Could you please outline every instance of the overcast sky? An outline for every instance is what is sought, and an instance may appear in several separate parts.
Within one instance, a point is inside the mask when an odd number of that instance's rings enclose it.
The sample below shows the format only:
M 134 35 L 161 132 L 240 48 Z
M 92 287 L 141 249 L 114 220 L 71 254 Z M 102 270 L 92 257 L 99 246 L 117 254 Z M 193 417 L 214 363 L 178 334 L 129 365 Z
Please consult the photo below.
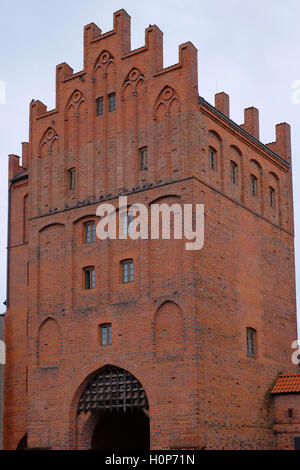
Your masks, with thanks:
M 6 230 L 7 208 L 7 154 L 12 153 L 21 154 L 21 141 L 28 141 L 28 110 L 31 99 L 41 99 L 51 110 L 55 102 L 55 66 L 63 61 L 69 63 L 75 72 L 83 69 L 83 26 L 94 21 L 104 32 L 112 29 L 113 12 L 124 7 L 132 18 L 132 49 L 144 45 L 144 29 L 150 24 L 157 24 L 164 33 L 164 66 L 178 62 L 178 45 L 190 40 L 198 48 L 199 76 L 199 94 L 212 103 L 215 92 L 226 91 L 231 97 L 231 118 L 239 124 L 243 123 L 243 109 L 253 105 L 260 109 L 261 141 L 267 143 L 275 140 L 275 124 L 285 121 L 292 125 L 294 187 L 298 286 L 300 293 L 300 106 L 292 103 L 292 83 L 300 78 L 300 0 L 226 0 L 152 0 L 148 2 L 133 0 L 112 0 L 108 2 L 99 0 L 53 0 L 47 3 L 40 0 L 0 1 L 0 80 L 6 83 L 6 104 L 0 104 L 0 308 L 6 297 Z

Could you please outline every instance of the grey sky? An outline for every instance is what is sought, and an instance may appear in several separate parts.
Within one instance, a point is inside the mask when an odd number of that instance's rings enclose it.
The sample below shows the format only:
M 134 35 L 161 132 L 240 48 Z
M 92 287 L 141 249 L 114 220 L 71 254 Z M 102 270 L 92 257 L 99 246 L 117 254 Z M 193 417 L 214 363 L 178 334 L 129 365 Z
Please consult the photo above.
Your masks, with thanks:
M 231 118 L 241 125 L 243 121 L 243 108 L 255 105 L 260 110 L 261 140 L 265 143 L 275 140 L 275 124 L 285 121 L 292 124 L 294 187 L 298 285 L 298 293 L 300 285 L 300 105 L 292 104 L 292 82 L 300 79 L 300 4 L 298 0 L 226 0 L 152 0 L 148 3 L 135 0 L 111 0 L 107 2 L 99 0 L 53 0 L 49 3 L 38 0 L 0 1 L 0 79 L 6 82 L 7 104 L 0 106 L 0 307 L 6 296 L 6 229 L 7 207 L 7 154 L 12 153 L 21 154 L 21 141 L 28 141 L 28 109 L 31 98 L 40 99 L 51 109 L 55 102 L 55 65 L 65 61 L 78 72 L 83 66 L 83 26 L 93 21 L 105 32 L 112 28 L 113 12 L 124 7 L 132 18 L 132 49 L 144 45 L 144 29 L 150 24 L 157 24 L 164 33 L 164 66 L 178 62 L 178 45 L 190 40 L 198 48 L 199 76 L 199 94 L 212 103 L 215 92 L 224 90 L 231 95 Z

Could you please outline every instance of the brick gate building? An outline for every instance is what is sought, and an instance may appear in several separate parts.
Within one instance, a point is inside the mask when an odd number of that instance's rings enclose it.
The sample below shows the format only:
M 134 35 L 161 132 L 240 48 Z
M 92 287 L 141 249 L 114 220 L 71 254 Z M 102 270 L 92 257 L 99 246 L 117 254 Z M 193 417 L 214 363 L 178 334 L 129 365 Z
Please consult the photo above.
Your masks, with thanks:
M 122 10 L 115 13 L 113 30 L 104 34 L 93 22 L 84 29 L 84 70 L 75 74 L 67 63 L 59 64 L 56 71 L 56 108 L 50 111 L 41 101 L 33 100 L 30 105 L 30 143 L 23 143 L 22 163 L 17 155 L 9 155 L 9 190 L 8 291 L 6 321 L 7 364 L 5 372 L 4 448 L 99 449 L 144 448 L 163 449 L 273 449 L 278 441 L 274 429 L 274 405 L 271 392 L 279 374 L 293 374 L 291 343 L 297 339 L 295 297 L 293 215 L 290 127 L 284 123 L 276 126 L 276 141 L 267 145 L 260 143 L 258 109 L 245 109 L 245 122 L 240 127 L 230 119 L 228 94 L 219 93 L 213 107 L 198 95 L 197 49 L 189 42 L 180 46 L 178 64 L 163 68 L 162 32 L 154 25 L 146 29 L 145 46 L 132 51 L 130 45 L 130 16 Z M 117 205 L 119 196 L 127 196 L 129 204 L 142 203 L 150 208 L 153 203 L 205 204 L 205 245 L 201 251 L 185 251 L 185 240 L 98 240 L 95 234 L 96 210 L 101 201 Z M 120 214 L 127 223 L 126 207 Z

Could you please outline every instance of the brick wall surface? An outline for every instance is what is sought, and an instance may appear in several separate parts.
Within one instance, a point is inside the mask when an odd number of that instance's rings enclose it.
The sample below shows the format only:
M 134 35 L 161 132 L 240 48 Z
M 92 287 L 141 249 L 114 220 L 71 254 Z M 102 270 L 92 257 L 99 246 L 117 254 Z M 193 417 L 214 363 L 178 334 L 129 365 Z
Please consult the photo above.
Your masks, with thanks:
M 214 107 L 198 96 L 197 50 L 190 42 L 179 46 L 179 63 L 163 69 L 162 33 L 155 25 L 147 28 L 145 46 L 133 51 L 130 47 L 130 19 L 125 10 L 114 13 L 114 30 L 103 34 L 93 22 L 84 29 L 84 70 L 76 74 L 66 63 L 58 65 L 56 72 L 56 109 L 50 110 L 38 100 L 30 103 L 30 142 L 23 144 L 22 163 L 16 155 L 10 155 L 9 274 L 8 304 L 6 320 L 7 365 L 5 374 L 4 447 L 13 450 L 27 433 L 29 447 L 60 449 L 89 448 L 94 422 L 77 415 L 78 402 L 89 378 L 108 363 L 127 370 L 143 384 L 149 403 L 151 449 L 271 449 L 275 447 L 273 407 L 269 391 L 279 373 L 294 371 L 291 361 L 291 344 L 297 338 L 296 325 L 292 182 L 289 126 L 284 123 L 276 126 L 276 141 L 266 146 L 259 142 L 258 111 L 253 108 L 245 111 L 245 122 L 241 127 L 229 120 L 229 95 L 219 93 Z M 85 245 L 83 238 L 83 223 L 96 219 L 96 206 L 105 201 L 117 205 L 119 195 L 128 196 L 128 203 L 143 203 L 150 208 L 153 203 L 205 204 L 205 245 L 201 251 L 185 251 L 185 240 L 107 240 Z M 133 258 L 135 270 L 134 283 L 123 285 L 120 278 L 120 261 Z M 112 323 L 112 346 L 99 345 L 99 324 Z M 95 289 L 87 292 L 83 287 L 83 267 L 95 266 Z M 256 357 L 247 356 L 246 331 L 250 327 L 257 331 Z M 148 147 L 148 170 L 140 169 L 139 150 Z M 76 171 L 76 189 L 69 190 L 69 171 L 73 167 Z M 96 116 L 96 98 L 104 98 L 104 115 Z M 108 112 L 110 93 L 116 93 L 116 111 Z M 237 165 L 236 184 L 231 181 L 232 161 Z M 256 177 L 256 195 L 251 194 L 251 175 Z M 209 165 L 210 148 L 215 152 L 214 170 Z M 273 208 L 270 203 L 270 187 L 274 189 Z

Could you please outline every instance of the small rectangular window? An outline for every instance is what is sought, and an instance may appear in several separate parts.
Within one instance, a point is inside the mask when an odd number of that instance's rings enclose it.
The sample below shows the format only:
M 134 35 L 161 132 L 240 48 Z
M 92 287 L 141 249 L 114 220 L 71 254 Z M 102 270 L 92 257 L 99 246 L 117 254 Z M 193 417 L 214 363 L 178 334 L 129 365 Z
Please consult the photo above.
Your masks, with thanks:
M 112 93 L 108 95 L 109 105 L 109 112 L 117 111 L 116 110 L 116 94 L 114 93 Z
M 101 338 L 100 336 L 101 345 L 105 346 L 113 344 L 112 343 L 112 325 L 110 324 L 105 324 L 100 326 L 100 332 Z
M 24 198 L 23 213 L 23 243 L 27 243 L 28 241 L 28 196 L 27 194 Z
M 275 207 L 275 189 L 271 187 L 269 188 L 270 192 L 270 207 L 273 208 Z
M 96 103 L 96 110 L 97 116 L 102 116 L 104 113 L 104 101 L 103 97 L 99 97 L 101 98 L 97 98 Z
M 248 356 L 250 356 L 254 357 L 256 354 L 256 332 L 255 330 L 251 328 L 247 328 L 247 352 Z
M 231 180 L 233 184 L 237 184 L 237 164 L 235 162 L 231 161 Z
M 132 227 L 131 223 L 133 222 L 133 215 L 130 213 L 124 213 L 122 217 L 122 223 L 123 227 L 122 228 L 122 234 L 125 236 L 132 233 Z
M 130 283 L 134 281 L 134 265 L 133 260 L 126 260 L 121 263 L 122 265 L 122 275 L 123 283 Z
M 75 168 L 72 168 L 68 171 L 69 175 L 69 188 L 70 190 L 74 190 L 75 189 L 76 181 L 76 173 Z
M 253 197 L 256 197 L 257 195 L 257 177 L 255 175 L 251 175 L 251 193 Z
M 88 244 L 93 243 L 95 242 L 96 234 L 95 223 L 93 222 L 89 222 L 85 224 L 85 243 Z
M 85 288 L 86 290 L 90 290 L 95 288 L 95 268 L 93 267 L 86 267 L 88 268 L 84 268 L 84 280 Z
M 149 148 L 145 147 L 141 149 L 140 148 L 139 154 L 140 152 L 140 164 L 141 170 L 147 170 L 148 168 L 148 149 Z
M 127 213 L 125 214 L 123 214 L 122 218 L 123 222 L 123 226 L 122 231 L 123 229 L 123 235 L 126 236 L 127 236 L 128 232 L 128 217 Z
M 209 166 L 211 170 L 215 170 L 216 164 L 215 158 L 216 156 L 216 152 L 214 148 L 210 147 L 209 152 Z

